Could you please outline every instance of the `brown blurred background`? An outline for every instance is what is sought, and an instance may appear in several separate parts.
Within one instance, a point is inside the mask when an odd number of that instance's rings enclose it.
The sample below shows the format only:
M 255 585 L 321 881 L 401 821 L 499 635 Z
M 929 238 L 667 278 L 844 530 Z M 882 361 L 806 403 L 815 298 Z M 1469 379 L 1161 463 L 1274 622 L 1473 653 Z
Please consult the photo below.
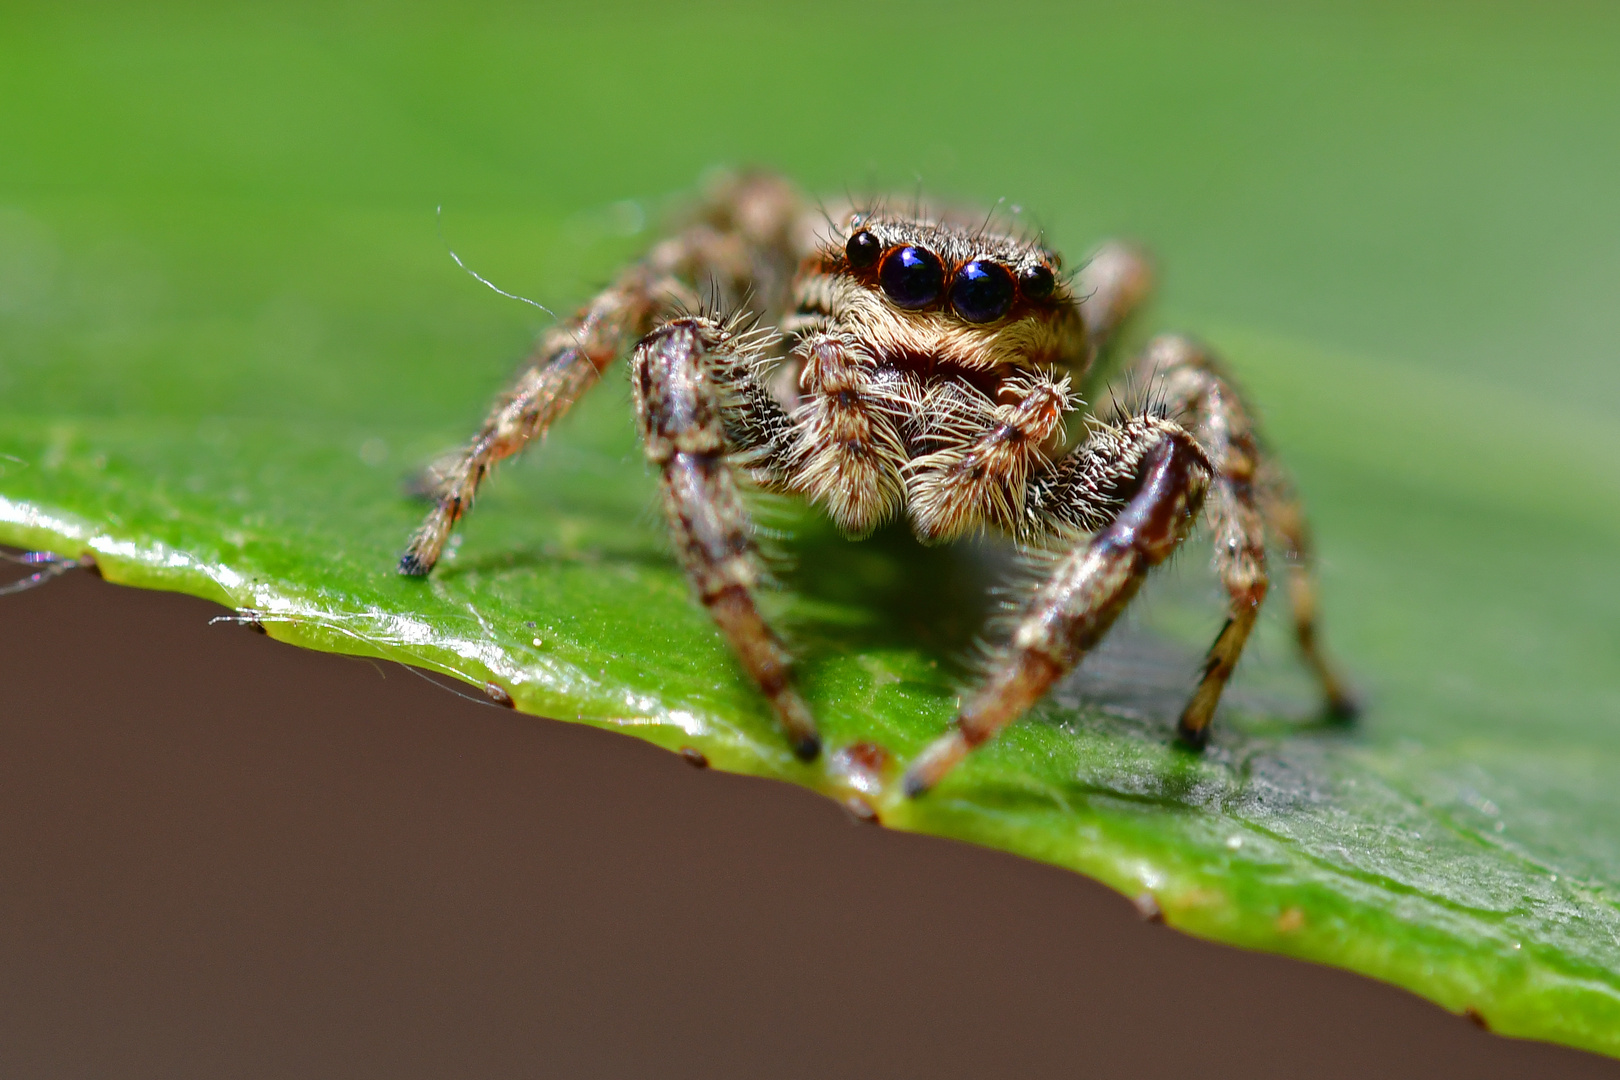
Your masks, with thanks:
M 783 784 L 694 770 L 675 756 L 625 737 L 467 701 L 397 666 L 297 650 L 212 618 L 223 610 L 188 597 L 123 589 L 78 572 L 0 603 L 0 1077 L 836 1077 L 841 1076 L 1620 1077 L 1620 1062 L 1496 1037 L 1403 992 L 1345 973 L 1200 942 L 1142 921 L 1124 899 L 1081 877 L 991 851 L 859 825 L 828 801 Z

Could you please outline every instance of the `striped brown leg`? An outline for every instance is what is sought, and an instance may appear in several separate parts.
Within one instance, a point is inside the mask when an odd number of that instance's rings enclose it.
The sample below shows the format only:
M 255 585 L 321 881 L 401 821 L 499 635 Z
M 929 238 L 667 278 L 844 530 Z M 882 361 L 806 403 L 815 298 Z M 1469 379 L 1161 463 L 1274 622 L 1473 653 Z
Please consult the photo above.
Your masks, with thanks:
M 1163 561 L 1182 542 L 1198 516 L 1208 481 L 1209 463 L 1203 452 L 1188 434 L 1172 423 L 1139 421 L 1131 430 L 1137 437 L 1122 444 L 1119 431 L 1109 432 L 1108 455 L 1093 454 L 1098 474 L 1106 476 L 1110 464 L 1124 458 L 1134 461 L 1124 508 L 1083 547 L 1065 556 L 1022 614 L 1010 646 L 985 684 L 960 711 L 953 730 L 930 745 L 909 768 L 902 783 L 907 794 L 914 797 L 929 790 L 964 757 L 1034 705 L 1097 644 L 1136 593 L 1149 569 Z M 1097 489 L 1077 470 L 1059 470 L 1076 494 Z M 1075 461 L 1085 462 L 1089 450 L 1084 446 L 1074 454 Z
M 591 317 L 584 314 L 567 327 L 548 330 L 530 363 L 497 402 L 479 432 L 441 475 L 434 477 L 434 506 L 412 537 L 398 564 L 399 574 L 424 577 L 434 568 L 456 523 L 471 508 L 478 488 L 497 462 L 523 449 L 530 441 L 543 434 L 593 384 L 616 352 L 623 325 L 634 320 L 635 313 L 618 310 L 603 312 L 595 321 L 602 328 L 596 336 L 604 338 L 595 353 L 573 337 Z M 612 295 L 615 301 L 622 296 L 617 290 Z
M 1314 590 L 1308 567 L 1308 540 L 1302 515 L 1281 478 L 1281 472 L 1260 444 L 1257 429 L 1235 386 L 1211 354 L 1186 338 L 1166 335 L 1153 340 L 1136 363 L 1136 374 L 1145 382 L 1152 379 L 1149 393 L 1189 427 L 1216 467 L 1209 509 L 1216 570 L 1229 596 L 1228 619 L 1207 654 L 1202 680 L 1179 720 L 1178 733 L 1186 744 L 1199 749 L 1206 744 L 1213 714 L 1256 621 L 1268 588 L 1265 542 L 1267 524 L 1281 536 L 1293 567 L 1289 580 L 1299 643 L 1308 663 L 1319 678 L 1330 710 L 1337 714 L 1354 707 L 1316 646 Z
M 1264 462 L 1260 475 L 1261 507 L 1268 527 L 1280 541 L 1287 561 L 1287 582 L 1297 644 L 1302 658 L 1321 685 L 1329 717 L 1336 720 L 1352 720 L 1360 711 L 1359 703 L 1321 649 L 1317 627 L 1317 597 L 1314 568 L 1314 555 L 1309 527 L 1300 504 L 1286 477 L 1274 463 Z
M 791 681 L 791 658 L 758 610 L 754 597 L 758 574 L 752 524 L 740 498 L 728 457 L 721 393 L 747 369 L 747 342 L 707 317 L 685 317 L 668 322 L 642 340 L 634 353 L 632 382 L 647 459 L 659 469 L 665 512 L 677 553 L 696 592 L 751 677 L 768 698 L 797 756 L 807 761 L 819 754 L 820 742 L 813 719 Z M 769 395 L 756 395 L 760 408 Z
M 1075 292 L 1081 299 L 1080 308 L 1086 332 L 1089 365 L 1114 340 L 1123 324 L 1146 298 L 1152 287 L 1152 268 L 1145 254 L 1134 247 L 1116 241 L 1107 243 L 1098 249 L 1076 275 Z
M 777 293 L 795 255 L 789 237 L 800 209 L 795 194 L 774 177 L 747 174 L 733 178 L 712 191 L 696 223 L 661 243 L 565 323 L 545 332 L 526 367 L 496 402 L 480 430 L 436 480 L 435 506 L 412 537 L 399 563 L 399 573 L 422 577 L 433 569 L 455 524 L 471 507 L 479 486 L 496 464 L 546 432 L 632 342 L 650 329 L 660 313 L 677 304 L 697 308 L 703 282 L 734 296 L 751 291 Z

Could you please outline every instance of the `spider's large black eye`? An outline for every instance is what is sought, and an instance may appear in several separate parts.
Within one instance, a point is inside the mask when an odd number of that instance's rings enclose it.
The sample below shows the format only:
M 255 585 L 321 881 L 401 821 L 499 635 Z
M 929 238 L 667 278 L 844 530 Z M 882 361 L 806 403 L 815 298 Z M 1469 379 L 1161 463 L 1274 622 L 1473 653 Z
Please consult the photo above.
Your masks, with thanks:
M 913 246 L 904 246 L 893 251 L 884 260 L 879 272 L 879 279 L 884 292 L 898 307 L 914 310 L 927 307 L 937 301 L 943 291 L 944 283 L 943 267 L 938 257 L 928 250 Z
M 1014 279 L 1009 270 L 998 263 L 975 259 L 963 265 L 956 273 L 951 289 L 951 302 L 957 313 L 970 322 L 986 324 L 1003 316 L 1011 305 L 1015 291 Z
M 876 263 L 883 250 L 883 245 L 875 235 L 863 229 L 854 233 L 846 243 L 846 258 L 851 265 L 857 268 L 866 268 Z
M 1019 276 L 1020 287 L 1025 297 L 1037 301 L 1047 299 L 1054 291 L 1056 282 L 1053 272 L 1045 265 L 1035 265 L 1022 271 Z

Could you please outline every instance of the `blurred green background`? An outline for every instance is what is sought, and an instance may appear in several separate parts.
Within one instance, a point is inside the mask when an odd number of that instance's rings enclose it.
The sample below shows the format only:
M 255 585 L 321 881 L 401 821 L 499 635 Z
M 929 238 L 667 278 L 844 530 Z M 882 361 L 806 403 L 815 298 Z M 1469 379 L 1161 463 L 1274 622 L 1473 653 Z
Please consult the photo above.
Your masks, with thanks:
M 1620 100 L 1613 78 L 1620 17 L 1603 5 L 1069 5 L 1001 11 L 971 5 L 819 5 L 794 10 L 600 3 L 576 8 L 478 4 L 443 12 L 394 6 L 7 5 L 0 175 L 15 209 L 83 202 L 115 211 L 121 225 L 62 239 L 113 247 L 135 229 L 186 242 L 195 265 L 232 253 L 336 244 L 334 219 L 397 227 L 398 259 L 421 260 L 422 277 L 482 305 L 445 267 L 430 210 L 444 202 L 456 240 L 511 286 L 557 299 L 614 261 L 556 244 L 558 225 L 589 207 L 683 191 L 716 163 L 763 162 L 785 169 L 814 191 L 899 187 L 1018 202 L 1069 246 L 1117 232 L 1150 241 L 1168 266 L 1167 313 L 1198 326 L 1215 318 L 1493 383 L 1559 408 L 1582 402 L 1600 413 L 1620 395 L 1611 346 L 1620 330 L 1620 222 L 1608 210 L 1620 161 Z M 121 299 L 172 310 L 262 300 L 263 292 L 327 294 L 320 264 L 276 259 L 289 276 L 252 282 L 261 296 L 176 295 L 173 288 Z M 303 399 L 302 371 L 257 372 L 220 405 L 257 412 Z M 230 217 L 240 206 L 242 227 L 206 238 L 175 222 Z
M 1130 235 L 1157 252 L 1164 284 L 1151 321 L 1207 335 L 1232 358 L 1301 482 L 1322 540 L 1329 634 L 1374 705 L 1348 742 L 1291 740 L 1256 698 L 1224 721 L 1228 749 L 1193 767 L 1168 752 L 1158 730 L 1112 727 L 1060 702 L 932 810 L 894 809 L 891 823 L 972 837 L 1083 869 L 1127 891 L 1156 880 L 1171 921 L 1199 933 L 1340 963 L 1482 1011 L 1499 1028 L 1614 1051 L 1620 1006 L 1620 797 L 1620 574 L 1620 362 L 1620 14 L 1605 6 L 1247 4 L 686 6 L 118 5 L 0 7 L 0 442 L 5 540 L 71 547 L 94 532 L 130 545 L 122 579 L 196 590 L 240 604 L 280 588 L 313 609 L 472 617 L 496 651 L 349 629 L 278 630 L 308 644 L 379 651 L 513 683 L 531 663 L 526 708 L 604 721 L 636 695 L 734 721 L 714 745 L 721 763 L 826 786 L 780 763 L 765 722 L 664 560 L 618 385 L 602 390 L 541 456 L 506 474 L 467 531 L 468 571 L 423 599 L 386 573 L 415 509 L 394 497 L 399 474 L 467 431 L 544 320 L 457 272 L 435 227 L 486 277 L 560 309 L 577 302 L 644 244 L 662 214 L 719 164 L 779 167 L 812 192 L 911 190 L 1020 206 L 1072 260 L 1105 235 Z M 841 653 L 838 626 L 905 622 L 850 593 L 865 556 L 829 556 L 850 581 L 794 581 L 812 696 L 835 735 L 878 734 L 904 754 L 945 723 L 954 684 L 926 672 L 950 650 L 875 630 Z M 1271 625 L 1248 672 L 1250 690 L 1289 684 L 1287 647 Z M 564 643 L 564 665 L 518 655 L 526 612 Z M 1213 629 L 1214 603 L 1188 617 L 1167 600 L 1159 621 L 1201 642 Z M 1240 858 L 1224 842 L 1234 821 L 1274 847 Z M 1261 808 L 1269 782 L 1293 800 L 1294 818 Z M 1291 904 L 1313 916 L 1303 936 L 1278 929 Z M 600 682 L 575 687 L 556 672 L 590 666 Z M 828 546 L 811 522 L 801 558 Z M 1148 788 L 1155 811 L 1119 809 Z M 1056 790 L 1064 814 L 1026 800 Z M 1196 557 L 1181 571 L 1207 599 Z M 867 562 L 913 558 L 891 543 Z

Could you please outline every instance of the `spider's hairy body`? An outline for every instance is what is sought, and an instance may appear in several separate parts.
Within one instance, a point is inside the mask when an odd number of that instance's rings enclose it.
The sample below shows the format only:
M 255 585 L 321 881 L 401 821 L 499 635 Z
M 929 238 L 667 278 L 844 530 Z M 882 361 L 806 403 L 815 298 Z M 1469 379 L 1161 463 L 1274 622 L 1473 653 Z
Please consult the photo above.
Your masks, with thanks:
M 1082 375 L 1088 358 L 1079 312 L 1063 286 L 1038 302 L 1021 298 L 1002 317 L 985 324 L 968 323 L 944 306 L 905 311 L 886 300 L 877 280 L 877 267 L 855 268 L 839 244 L 826 243 L 806 259 L 794 291 L 794 310 L 783 322 L 803 399 L 794 414 L 800 433 L 792 454 L 788 487 L 823 505 L 844 532 L 862 536 L 903 508 L 924 540 L 945 540 L 980 527 L 1020 532 L 1023 482 L 1032 464 L 1061 443 L 1064 416 L 1074 409 L 1063 374 Z M 912 246 L 935 253 L 947 268 L 983 259 L 1017 270 L 1058 266 L 1056 255 L 1034 244 L 942 221 L 855 213 L 848 227 L 863 229 L 889 250 Z M 975 434 L 1002 430 L 1000 441 L 977 456 L 969 453 Z
M 659 474 L 674 545 L 697 595 L 770 703 L 797 753 L 808 760 L 821 749 L 813 718 L 792 684 L 790 655 L 758 611 L 754 530 L 738 490 L 739 473 L 766 489 L 797 493 L 823 508 L 846 534 L 858 538 L 899 513 L 926 543 L 988 529 L 1061 555 L 1026 604 L 984 684 L 964 705 L 953 728 L 914 762 L 905 779 L 912 795 L 927 790 L 972 749 L 1030 708 L 1101 639 L 1151 569 L 1170 555 L 1203 516 L 1216 535 L 1215 563 L 1230 598 L 1229 614 L 1178 728 L 1183 741 L 1199 747 L 1267 590 L 1266 535 L 1286 548 L 1299 643 L 1333 711 L 1346 716 L 1353 706 L 1316 645 L 1307 532 L 1285 477 L 1263 449 L 1235 388 L 1210 355 L 1186 338 L 1158 337 L 1138 359 L 1131 377 L 1161 408 L 1118 408 L 1107 420 L 1087 412 L 1076 391 L 1148 285 L 1146 260 L 1123 245 L 1104 247 L 1068 282 L 1057 254 L 1037 241 L 943 212 L 859 208 L 826 217 L 822 228 L 791 187 L 773 177 L 752 173 L 723 182 L 685 227 L 657 245 L 569 322 L 551 330 L 480 432 L 436 483 L 437 503 L 400 562 L 403 574 L 426 574 L 491 466 L 542 432 L 621 353 L 633 346 L 632 385 L 647 458 Z

